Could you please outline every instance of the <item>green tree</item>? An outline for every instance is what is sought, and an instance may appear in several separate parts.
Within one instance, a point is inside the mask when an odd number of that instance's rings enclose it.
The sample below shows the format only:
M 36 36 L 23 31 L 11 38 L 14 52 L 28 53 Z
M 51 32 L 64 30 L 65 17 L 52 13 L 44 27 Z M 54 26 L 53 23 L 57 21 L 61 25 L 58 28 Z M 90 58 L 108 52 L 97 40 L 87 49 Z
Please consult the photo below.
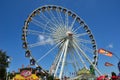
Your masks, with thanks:
M 50 74 L 47 78 L 47 80 L 54 80 L 54 77 L 51 75 Z
M 8 60 L 8 56 L 7 56 L 5 51 L 4 53 L 1 49 L 0 51 L 0 80 L 6 80 L 6 70 L 7 72 L 6 68 L 7 68 L 9 63 Z
M 95 70 L 93 66 L 91 64 L 90 67 L 90 73 L 93 75 L 95 75 Z

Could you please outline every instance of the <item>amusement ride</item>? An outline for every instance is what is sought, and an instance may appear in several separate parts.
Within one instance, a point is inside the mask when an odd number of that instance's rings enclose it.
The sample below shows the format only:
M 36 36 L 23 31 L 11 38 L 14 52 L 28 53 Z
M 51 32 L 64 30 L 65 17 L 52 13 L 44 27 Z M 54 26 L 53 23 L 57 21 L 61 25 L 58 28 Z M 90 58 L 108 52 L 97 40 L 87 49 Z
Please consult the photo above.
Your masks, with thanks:
M 23 47 L 25 50 L 25 56 L 29 58 L 30 60 L 30 64 L 33 65 L 41 71 L 46 74 L 48 74 L 52 75 L 56 78 L 59 78 L 60 80 L 64 77 L 69 77 L 69 79 L 75 79 L 79 77 L 78 73 L 80 73 L 78 72 L 84 68 L 84 69 L 89 70 L 90 68 L 88 67 L 92 66 L 95 70 L 95 73 L 99 75 L 101 75 L 101 72 L 97 69 L 98 57 L 97 47 L 96 42 L 94 36 L 91 31 L 87 24 L 84 21 L 84 20 L 79 17 L 76 13 L 70 10 L 60 6 L 52 5 L 45 5 L 34 10 L 28 17 L 25 21 L 25 23 L 23 29 L 22 37 L 23 43 Z

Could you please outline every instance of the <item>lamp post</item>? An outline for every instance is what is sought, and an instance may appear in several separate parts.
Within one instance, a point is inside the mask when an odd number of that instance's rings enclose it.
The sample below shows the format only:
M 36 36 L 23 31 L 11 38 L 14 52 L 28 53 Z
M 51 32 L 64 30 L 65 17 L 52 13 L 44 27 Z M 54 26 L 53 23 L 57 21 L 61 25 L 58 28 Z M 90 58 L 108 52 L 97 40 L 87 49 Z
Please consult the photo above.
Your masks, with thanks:
M 8 65 L 6 69 L 7 70 L 6 75 L 6 80 L 9 80 L 8 75 L 9 69 L 9 65 L 12 59 L 10 56 L 6 56 L 6 63 L 8 63 Z

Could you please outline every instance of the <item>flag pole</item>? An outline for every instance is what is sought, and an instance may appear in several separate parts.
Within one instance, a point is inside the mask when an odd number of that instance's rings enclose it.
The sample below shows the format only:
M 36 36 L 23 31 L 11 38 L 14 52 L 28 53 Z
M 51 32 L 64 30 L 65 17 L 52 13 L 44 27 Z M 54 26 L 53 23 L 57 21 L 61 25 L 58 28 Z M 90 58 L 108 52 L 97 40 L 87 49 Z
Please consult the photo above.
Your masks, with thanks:
M 114 52 L 113 54 L 120 62 L 120 57 L 118 57 Z

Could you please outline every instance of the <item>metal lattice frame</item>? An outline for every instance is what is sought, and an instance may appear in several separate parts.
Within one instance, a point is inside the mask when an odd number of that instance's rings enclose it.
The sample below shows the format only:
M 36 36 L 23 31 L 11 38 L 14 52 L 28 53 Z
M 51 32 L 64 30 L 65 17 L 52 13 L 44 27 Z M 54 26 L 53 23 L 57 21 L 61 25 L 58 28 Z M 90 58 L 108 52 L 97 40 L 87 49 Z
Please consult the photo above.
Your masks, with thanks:
M 69 59 L 73 60 L 73 64 L 71 61 L 71 63 L 76 70 L 76 72 L 79 68 L 80 64 L 79 62 L 80 61 L 83 66 L 87 69 L 88 68 L 88 64 L 89 63 L 89 65 L 93 65 L 93 66 L 98 73 L 99 74 L 101 74 L 97 68 L 96 68 L 98 57 L 97 48 L 95 40 L 93 35 L 91 31 L 85 22 L 76 14 L 70 10 L 67 9 L 60 6 L 52 5 L 47 5 L 40 7 L 33 11 L 28 17 L 25 22 L 23 29 L 22 39 L 23 41 L 23 48 L 25 48 L 27 55 L 33 63 L 35 65 L 43 70 L 43 72 L 47 73 L 42 67 L 37 64 L 54 50 L 57 48 L 59 51 L 55 53 L 57 54 L 53 62 L 54 66 L 53 72 L 51 72 L 51 74 L 54 73 L 55 78 L 56 77 L 58 72 L 59 72 L 59 76 L 57 76 L 61 79 L 63 76 L 64 69 L 67 62 L 69 56 Z M 30 52 L 32 51 L 31 48 L 33 48 L 37 46 L 42 46 L 50 43 L 53 42 L 53 45 L 49 51 L 48 51 L 42 56 L 38 59 L 35 58 L 34 53 Z M 52 38 L 52 40 L 47 40 L 43 42 L 30 43 L 30 40 L 33 40 L 29 38 L 30 34 L 35 35 L 44 35 L 44 36 Z M 36 26 L 40 28 L 39 29 L 37 28 L 36 27 Z M 59 71 L 59 69 L 60 65 L 61 67 Z M 78 62 L 78 59 L 75 58 L 79 58 L 79 60 Z M 86 64 L 86 61 L 87 61 L 88 63 Z M 35 30 L 34 28 L 35 25 Z M 93 59 L 92 61 L 90 60 Z M 85 58 L 86 60 L 85 62 Z

